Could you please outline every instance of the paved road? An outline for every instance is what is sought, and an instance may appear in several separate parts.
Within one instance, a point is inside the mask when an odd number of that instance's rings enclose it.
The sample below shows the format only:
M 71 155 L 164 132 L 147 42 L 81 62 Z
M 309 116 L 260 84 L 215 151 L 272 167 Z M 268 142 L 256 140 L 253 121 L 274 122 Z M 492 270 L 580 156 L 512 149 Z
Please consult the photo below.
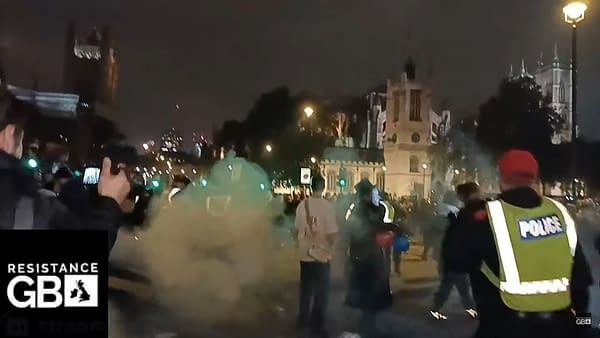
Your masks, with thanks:
M 252 311 L 255 319 L 251 322 L 230 322 L 208 328 L 196 320 L 188 320 L 176 317 L 152 303 L 146 303 L 131 299 L 125 294 L 113 293 L 111 308 L 111 338 L 169 337 L 169 333 L 176 333 L 174 337 L 239 338 L 289 338 L 296 337 L 293 327 L 297 303 L 297 264 L 293 259 L 293 249 L 285 246 L 274 251 L 276 261 L 270 262 L 280 270 L 280 278 L 265 290 L 250 293 L 241 303 L 252 303 Z M 459 338 L 471 337 L 478 323 L 470 318 L 463 312 L 457 296 L 454 291 L 444 310 L 449 317 L 448 321 L 436 321 L 430 318 L 429 311 L 433 293 L 437 285 L 435 262 L 430 261 L 424 262 L 419 259 L 420 247 L 413 247 L 403 261 L 401 278 L 396 277 L 391 281 L 395 292 L 395 305 L 391 311 L 380 316 L 379 325 L 393 337 L 409 338 L 414 337 Z M 594 272 L 596 282 L 592 290 L 592 299 L 591 310 L 595 324 L 600 324 L 600 257 L 593 247 L 593 239 L 600 234 L 600 224 L 590 220 L 579 220 L 579 238 Z M 336 286 L 333 291 L 329 314 L 332 333 L 336 336 L 345 331 L 353 331 L 359 315 L 343 306 L 343 289 Z M 248 311 L 240 304 L 239 312 Z

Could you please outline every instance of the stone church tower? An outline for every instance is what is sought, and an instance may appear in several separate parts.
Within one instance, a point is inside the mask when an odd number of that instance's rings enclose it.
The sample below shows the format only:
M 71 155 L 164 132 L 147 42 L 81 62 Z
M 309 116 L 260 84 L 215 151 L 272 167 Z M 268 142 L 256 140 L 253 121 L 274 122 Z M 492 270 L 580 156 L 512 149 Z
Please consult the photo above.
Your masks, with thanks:
M 384 155 L 386 166 L 386 188 L 389 193 L 399 196 L 416 196 L 422 198 L 429 198 L 431 189 L 431 162 L 428 155 L 431 145 L 431 130 L 430 111 L 432 111 L 432 90 L 417 79 L 415 63 L 409 58 L 405 65 L 404 73 L 399 81 L 393 80 L 387 80 L 387 93 L 385 137 L 383 141 Z
M 537 69 L 534 75 L 536 81 L 546 95 L 551 98 L 551 106 L 565 121 L 562 131 L 556 133 L 553 138 L 552 143 L 557 144 L 571 142 L 572 110 L 572 100 L 571 96 L 572 90 L 572 85 L 571 70 L 569 65 L 561 64 L 558 53 L 558 49 L 555 44 L 553 61 L 549 65 L 544 64 L 543 55 L 540 55 L 540 60 L 538 60 Z

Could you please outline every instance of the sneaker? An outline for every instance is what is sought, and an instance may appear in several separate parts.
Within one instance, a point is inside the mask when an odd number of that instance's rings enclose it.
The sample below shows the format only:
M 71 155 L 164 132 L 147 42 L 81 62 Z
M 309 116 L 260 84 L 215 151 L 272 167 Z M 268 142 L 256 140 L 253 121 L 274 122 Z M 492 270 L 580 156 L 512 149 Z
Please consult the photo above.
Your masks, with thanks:
M 470 317 L 474 319 L 477 319 L 478 317 L 478 313 L 475 309 L 469 308 L 465 310 Z
M 444 314 L 438 311 L 433 311 L 433 310 L 429 313 L 437 320 L 446 320 L 447 318 Z

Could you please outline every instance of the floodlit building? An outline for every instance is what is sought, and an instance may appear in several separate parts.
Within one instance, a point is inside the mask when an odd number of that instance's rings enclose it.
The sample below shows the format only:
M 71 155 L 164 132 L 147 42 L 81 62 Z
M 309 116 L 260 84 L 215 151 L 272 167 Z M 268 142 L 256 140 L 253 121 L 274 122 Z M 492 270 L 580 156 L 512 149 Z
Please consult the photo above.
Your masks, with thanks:
M 63 81 L 65 91 L 74 93 L 80 96 L 80 101 L 84 108 L 94 109 L 96 104 L 112 105 L 115 100 L 118 78 L 118 63 L 110 28 L 106 26 L 100 31 L 94 28 L 84 36 L 78 37 L 75 28 L 75 24 L 71 23 L 67 29 L 65 42 L 64 69 Z
M 387 192 L 397 196 L 416 196 L 422 198 L 428 198 L 430 194 L 432 177 L 431 162 L 429 151 L 432 145 L 432 127 L 431 122 L 432 100 L 431 102 L 432 92 L 430 88 L 416 78 L 416 66 L 410 58 L 405 65 L 405 70 L 400 80 L 387 80 L 387 102 L 386 106 L 385 137 L 383 141 L 383 149 L 386 169 L 385 178 Z
M 509 78 L 522 77 L 529 77 L 534 78 L 536 82 L 541 88 L 543 92 L 550 100 L 549 105 L 563 118 L 564 122 L 562 130 L 556 132 L 552 139 L 553 144 L 570 143 L 572 137 L 571 133 L 572 119 L 572 81 L 571 66 L 560 61 L 557 44 L 555 45 L 553 58 L 551 62 L 546 65 L 542 52 L 540 55 L 535 72 L 531 75 L 528 71 L 526 63 L 522 59 L 520 74 L 515 74 L 512 65 L 510 71 Z

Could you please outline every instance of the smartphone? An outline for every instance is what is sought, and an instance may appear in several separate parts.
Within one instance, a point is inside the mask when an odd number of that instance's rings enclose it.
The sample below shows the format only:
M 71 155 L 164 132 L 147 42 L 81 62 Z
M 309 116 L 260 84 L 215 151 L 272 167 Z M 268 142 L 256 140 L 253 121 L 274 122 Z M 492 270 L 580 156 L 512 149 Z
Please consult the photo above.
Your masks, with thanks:
M 100 168 L 96 167 L 89 167 L 85 169 L 83 177 L 83 183 L 86 185 L 94 185 L 98 184 L 98 182 L 100 175 Z

